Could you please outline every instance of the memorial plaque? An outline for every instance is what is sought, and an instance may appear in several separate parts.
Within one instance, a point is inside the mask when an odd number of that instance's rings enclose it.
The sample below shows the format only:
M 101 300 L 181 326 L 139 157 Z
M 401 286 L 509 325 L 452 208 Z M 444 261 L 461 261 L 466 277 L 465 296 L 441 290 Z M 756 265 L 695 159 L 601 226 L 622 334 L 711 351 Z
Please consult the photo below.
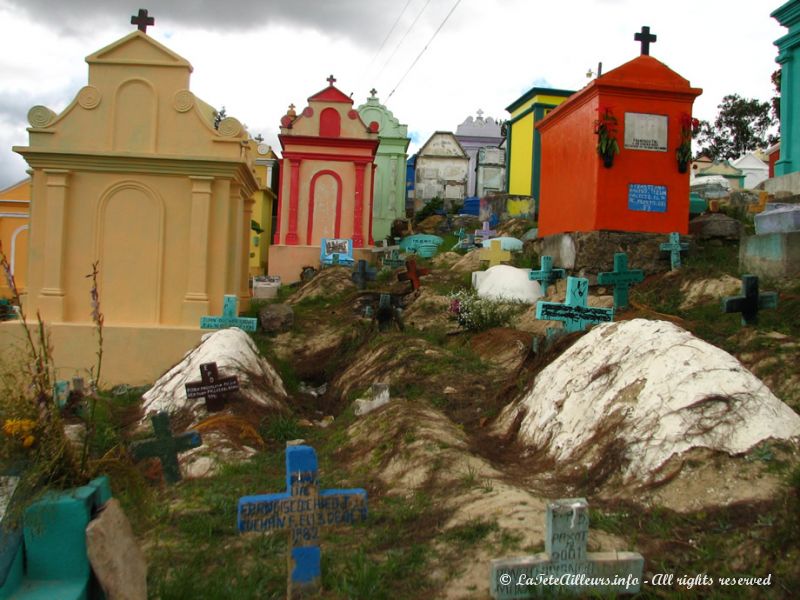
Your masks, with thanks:
M 624 145 L 625 149 L 667 152 L 668 117 L 664 115 L 659 115 L 625 112 Z
M 628 187 L 628 208 L 631 210 L 647 212 L 667 212 L 667 186 L 643 184 L 635 184 L 631 183 Z

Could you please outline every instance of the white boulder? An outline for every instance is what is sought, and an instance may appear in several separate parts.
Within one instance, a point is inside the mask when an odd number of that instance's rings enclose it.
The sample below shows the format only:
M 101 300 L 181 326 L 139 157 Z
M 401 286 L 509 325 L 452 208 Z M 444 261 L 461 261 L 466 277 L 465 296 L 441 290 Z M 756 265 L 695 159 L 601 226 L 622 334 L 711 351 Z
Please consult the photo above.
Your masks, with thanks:
M 496 265 L 484 271 L 473 272 L 473 286 L 476 290 L 479 297 L 489 299 L 533 303 L 543 296 L 539 283 L 529 279 L 530 269 L 522 269 L 506 265 Z
M 205 414 L 205 402 L 203 398 L 187 400 L 184 384 L 200 380 L 200 364 L 216 362 L 221 376 L 237 376 L 239 381 L 239 395 L 262 406 L 282 411 L 289 410 L 286 404 L 287 394 L 279 375 L 265 358 L 261 356 L 251 337 L 239 328 L 228 328 L 204 335 L 200 344 L 185 355 L 182 361 L 165 373 L 143 396 L 144 421 L 151 414 L 163 411 L 170 413 L 187 408 L 197 415 Z
M 613 456 L 623 481 L 657 483 L 666 478 L 666 465 L 670 458 L 700 447 L 737 456 L 767 440 L 785 440 L 800 436 L 800 417 L 730 354 L 699 339 L 670 322 L 637 319 L 596 326 L 540 373 L 528 394 L 502 411 L 495 426 L 498 433 L 513 434 L 525 445 L 554 459 L 558 467 L 580 466 L 589 470 L 601 468 Z

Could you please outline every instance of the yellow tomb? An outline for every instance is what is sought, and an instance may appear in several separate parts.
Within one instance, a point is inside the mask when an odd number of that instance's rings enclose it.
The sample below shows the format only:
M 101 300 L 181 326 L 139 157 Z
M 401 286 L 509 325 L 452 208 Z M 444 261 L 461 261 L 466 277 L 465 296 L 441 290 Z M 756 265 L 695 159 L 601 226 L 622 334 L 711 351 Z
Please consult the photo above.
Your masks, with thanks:
M 18 290 L 23 293 L 26 289 L 30 198 L 30 178 L 25 179 L 0 191 L 0 246 L 7 258 Z M 0 298 L 11 298 L 11 292 L 4 276 L 0 275 Z
M 249 249 L 253 195 L 259 190 L 246 129 L 231 116 L 214 125 L 215 110 L 189 91 L 190 63 L 139 30 L 88 56 L 89 81 L 60 115 L 41 105 L 29 110 L 29 146 L 13 148 L 26 159 L 32 171 L 32 198 L 27 291 L 24 305 L 29 316 L 39 311 L 50 327 L 59 379 L 83 373 L 95 363 L 96 343 L 90 315 L 90 280 L 85 277 L 99 260 L 99 286 L 101 307 L 105 320 L 102 384 L 151 382 L 201 339 L 200 316 L 221 314 L 224 294 L 236 294 L 242 310 L 248 306 Z M 10 323 L 0 329 L 2 337 L 19 331 L 20 324 Z

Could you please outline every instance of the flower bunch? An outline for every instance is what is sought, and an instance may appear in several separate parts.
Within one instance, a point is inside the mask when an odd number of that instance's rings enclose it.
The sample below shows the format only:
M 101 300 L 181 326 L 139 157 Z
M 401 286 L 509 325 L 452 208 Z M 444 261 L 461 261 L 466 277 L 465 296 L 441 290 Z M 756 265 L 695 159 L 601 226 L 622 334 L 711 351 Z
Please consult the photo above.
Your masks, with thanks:
M 600 156 L 612 156 L 620 153 L 619 145 L 616 138 L 618 130 L 618 122 L 610 107 L 598 107 L 599 118 L 594 121 L 594 132 L 598 137 L 597 151 Z
M 479 297 L 474 290 L 460 290 L 450 294 L 450 312 L 456 315 L 459 326 L 471 331 L 480 331 L 496 327 L 506 326 L 514 315 L 519 312 L 525 306 L 520 303 L 507 302 Z
M 37 423 L 32 419 L 18 418 L 6 419 L 2 428 L 5 435 L 11 438 L 17 439 L 21 441 L 23 448 L 28 448 L 32 446 L 36 439 L 33 433 Z
M 680 142 L 676 151 L 676 156 L 679 163 L 688 164 L 692 158 L 691 144 L 693 137 L 699 133 L 700 129 L 700 121 L 685 112 L 681 117 Z

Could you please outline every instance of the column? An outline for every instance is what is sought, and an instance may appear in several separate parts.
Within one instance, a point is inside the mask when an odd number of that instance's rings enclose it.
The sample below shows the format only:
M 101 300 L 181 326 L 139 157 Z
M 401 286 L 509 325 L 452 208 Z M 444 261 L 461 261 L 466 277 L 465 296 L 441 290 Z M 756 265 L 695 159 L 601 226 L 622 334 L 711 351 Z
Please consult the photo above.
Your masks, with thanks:
M 44 229 L 45 233 L 43 261 L 43 276 L 42 285 L 39 296 L 39 306 L 42 316 L 46 320 L 60 322 L 64 320 L 64 296 L 63 265 L 64 261 L 66 205 L 69 193 L 69 171 L 63 170 L 53 170 L 45 169 L 45 218 Z
M 249 273 L 250 236 L 254 234 L 251 228 L 251 224 L 253 208 L 255 203 L 252 197 L 243 197 L 243 212 L 241 220 L 243 232 L 241 246 L 241 267 L 239 291 L 239 307 L 240 311 L 244 311 L 248 309 L 250 304 Z
M 780 176 L 800 171 L 800 0 L 785 3 L 770 15 L 788 29 L 788 33 L 775 42 L 779 50 L 779 54 L 776 60 L 781 66 L 781 123 L 780 128 L 781 139 L 780 158 L 775 167 L 775 175 Z
M 300 159 L 290 159 L 291 166 L 290 183 L 290 200 L 289 213 L 288 230 L 285 243 L 288 245 L 298 245 L 297 229 L 299 197 L 299 179 Z
M 275 200 L 278 204 L 276 217 L 275 232 L 273 239 L 273 244 L 280 244 L 282 211 L 282 206 L 286 199 L 283 190 L 283 174 L 285 170 L 286 161 L 285 160 L 278 172 L 278 182 L 277 195 Z
M 356 183 L 354 209 L 353 230 L 353 248 L 360 248 L 364 246 L 363 231 L 363 207 L 364 185 L 364 176 L 365 166 L 363 163 L 355 164 L 356 174 Z
M 240 289 L 242 273 L 242 259 L 241 254 L 243 246 L 243 238 L 245 233 L 243 225 L 243 199 L 241 193 L 241 184 L 232 180 L 230 185 L 229 206 L 230 230 L 227 258 L 230 266 L 226 283 L 225 294 L 238 294 Z
M 199 326 L 199 318 L 209 314 L 208 277 L 209 228 L 213 177 L 191 176 L 191 200 L 189 222 L 189 241 L 188 245 L 186 294 L 183 301 L 182 316 L 182 324 L 186 325 Z
M 374 246 L 373 231 L 373 223 L 374 201 L 375 180 L 377 173 L 377 164 L 371 162 L 370 167 L 370 171 L 371 183 L 370 188 L 369 209 L 368 242 L 370 246 Z

